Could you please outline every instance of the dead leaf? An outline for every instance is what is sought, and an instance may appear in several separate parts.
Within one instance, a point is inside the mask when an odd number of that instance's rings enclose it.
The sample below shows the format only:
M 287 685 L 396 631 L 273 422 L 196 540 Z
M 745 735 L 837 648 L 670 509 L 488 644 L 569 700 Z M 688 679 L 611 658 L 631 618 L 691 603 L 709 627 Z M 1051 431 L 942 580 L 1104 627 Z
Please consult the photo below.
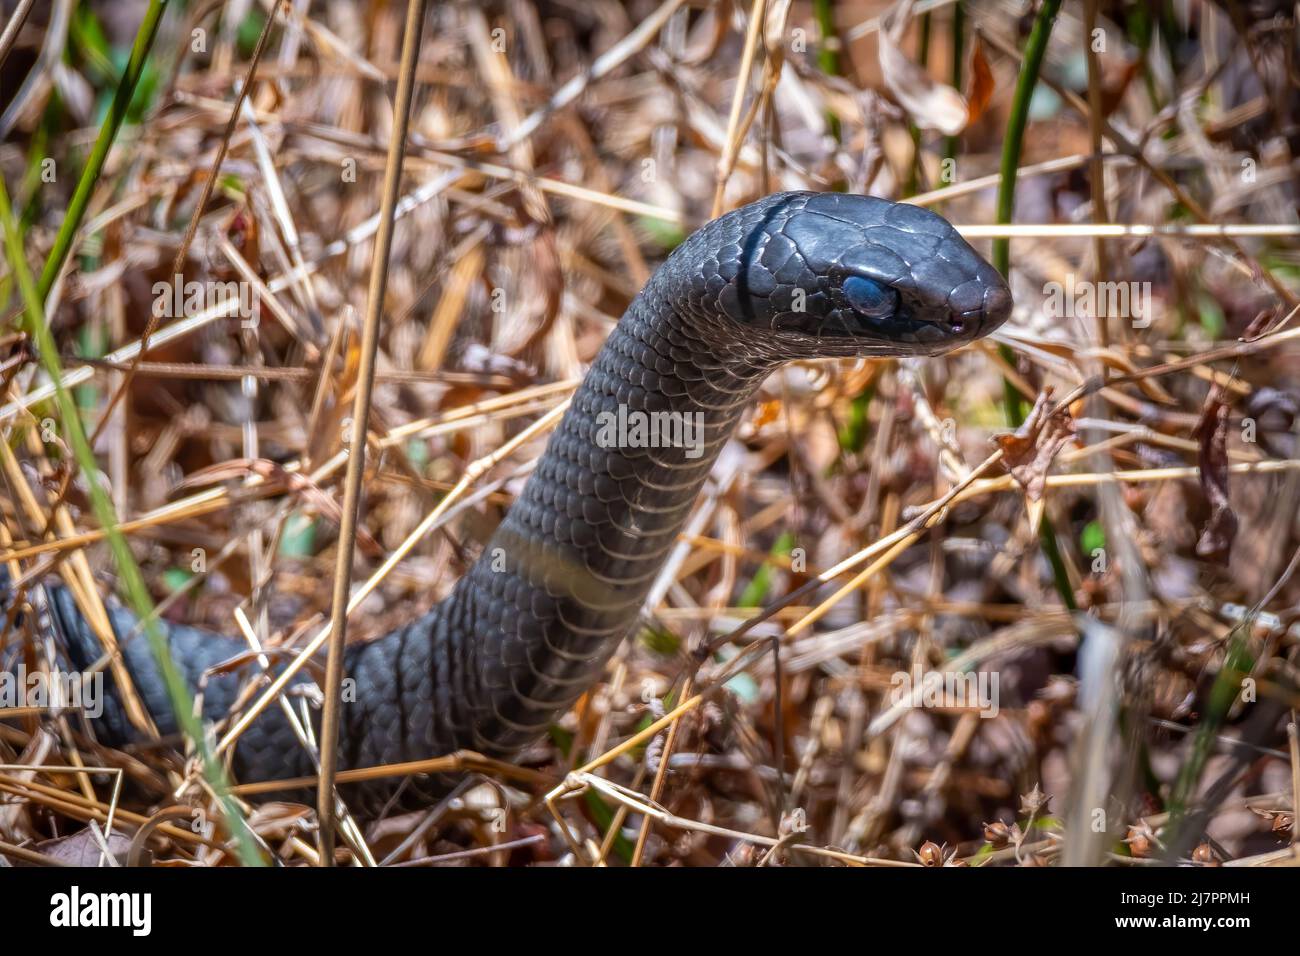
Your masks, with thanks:
M 276 841 L 304 833 L 308 831 L 311 817 L 311 808 L 299 804 L 287 802 L 270 802 L 256 806 L 248 819 L 249 827 L 265 839 Z
M 256 662 L 259 657 L 265 655 L 274 664 L 280 659 L 288 659 L 297 655 L 297 648 L 277 647 L 267 647 L 259 650 L 250 649 L 238 652 L 231 656 L 217 662 L 206 669 L 205 674 L 209 677 L 218 677 L 237 673 L 245 667 Z M 309 662 L 308 668 L 312 667 Z
M 982 40 L 977 36 L 973 45 L 971 60 L 970 82 L 967 96 L 968 104 L 967 126 L 974 124 L 983 114 L 992 98 L 995 88 L 994 76 L 985 56 Z
M 679 61 L 685 66 L 699 66 L 712 60 L 729 34 L 733 8 L 733 0 L 722 0 L 722 2 L 707 6 L 700 14 L 696 25 L 692 32 L 695 38 L 693 45 L 687 47 Z
M 259 228 L 257 218 L 245 204 L 241 204 L 222 222 L 221 233 L 242 256 L 249 263 L 255 266 L 260 260 Z
M 1137 58 L 1132 59 L 1108 57 L 1101 59 L 1102 71 L 1102 115 L 1109 118 L 1122 102 L 1134 77 L 1138 75 L 1138 71 L 1142 64 L 1142 60 Z
M 102 843 L 96 834 L 88 827 L 70 835 L 41 842 L 35 847 L 39 852 L 71 866 L 86 867 L 99 867 L 101 861 L 103 846 L 107 846 L 110 855 L 120 863 L 124 863 L 131 844 L 131 837 L 117 830 L 111 831 Z
M 1074 362 L 1098 361 L 1126 376 L 1138 375 L 1144 370 L 1130 358 L 1117 350 L 1098 347 L 1088 348 L 1080 348 L 1071 344 L 1046 341 L 1034 341 L 1034 348 Z M 1164 389 L 1154 377 L 1135 378 L 1132 383 L 1153 401 L 1172 407 L 1177 406 L 1177 400 Z
M 306 504 L 336 525 L 340 524 L 342 515 L 341 507 L 332 495 L 303 474 L 289 471 L 277 463 L 266 459 L 234 459 L 193 472 L 176 485 L 176 490 L 207 485 L 213 483 L 244 478 L 256 474 L 269 482 L 283 485 L 287 491 L 298 494 Z M 358 545 L 368 557 L 382 557 L 385 551 L 366 529 L 358 525 L 356 532 Z
M 969 112 L 965 98 L 954 88 L 934 80 L 922 68 L 907 57 L 898 46 L 893 31 L 881 30 L 878 36 L 880 65 L 884 82 L 895 101 L 908 113 L 913 123 L 919 128 L 937 130 L 945 135 L 957 135 L 967 126 Z
M 995 435 L 994 440 L 1003 453 L 1004 464 L 1032 503 L 1039 501 L 1043 496 L 1046 478 L 1052 462 L 1063 446 L 1075 437 L 1074 421 L 1066 408 L 1056 415 L 1048 415 L 1052 389 L 1048 388 L 1040 393 L 1031 412 L 1022 425 L 1014 433 Z
M 1261 310 L 1247 326 L 1240 337 L 1240 341 L 1251 342 L 1265 334 L 1275 322 L 1279 320 L 1284 311 L 1280 304 L 1269 309 Z
M 529 266 L 518 294 L 532 307 L 526 315 L 513 310 L 509 321 L 498 327 L 494 347 L 512 358 L 520 358 L 538 346 L 549 333 L 559 313 L 565 282 L 557 235 L 547 207 L 539 199 L 535 209 L 526 193 L 513 194 L 517 201 L 512 203 L 519 219 L 518 227 L 508 234 L 525 252 Z
M 753 417 L 753 426 L 758 429 L 780 419 L 781 405 L 779 401 L 760 402 L 756 407 Z
M 1196 555 L 1226 566 L 1238 526 L 1238 520 L 1230 505 L 1228 483 L 1228 459 L 1226 445 L 1229 407 L 1223 399 L 1224 390 L 1217 385 L 1208 395 L 1199 421 L 1193 433 L 1199 445 L 1198 460 L 1201 487 L 1211 508 L 1211 514 L 1202 530 L 1196 546 Z
M 1300 401 L 1290 394 L 1275 388 L 1265 386 L 1256 388 L 1246 399 L 1245 415 L 1254 422 L 1254 439 L 1271 455 L 1278 458 L 1291 458 L 1291 449 L 1285 442 L 1300 415 Z
M 768 5 L 764 23 L 764 44 L 770 56 L 774 58 L 783 58 L 784 54 L 787 34 L 787 22 L 792 0 L 774 0 Z

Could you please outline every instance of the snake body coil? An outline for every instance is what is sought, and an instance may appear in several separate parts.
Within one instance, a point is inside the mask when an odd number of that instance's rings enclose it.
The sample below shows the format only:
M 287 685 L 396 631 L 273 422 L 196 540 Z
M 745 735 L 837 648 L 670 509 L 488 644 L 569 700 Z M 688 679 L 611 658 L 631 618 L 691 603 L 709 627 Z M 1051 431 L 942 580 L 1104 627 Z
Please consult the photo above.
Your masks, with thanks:
M 970 342 L 996 328 L 1008 315 L 1012 299 L 1003 280 L 942 218 L 921 208 L 860 196 L 798 192 L 773 195 L 704 225 L 675 250 L 631 304 L 595 360 L 529 480 L 480 558 L 445 600 L 411 623 L 379 639 L 349 646 L 344 664 L 355 698 L 341 709 L 340 769 L 423 759 L 465 748 L 506 759 L 534 741 L 594 682 L 639 611 L 710 469 L 752 395 L 770 370 L 788 360 L 827 357 L 934 355 Z M 309 775 L 313 766 L 280 711 L 272 706 L 245 731 L 233 755 L 233 772 L 240 782 Z M 248 651 L 245 641 L 191 627 L 170 625 L 166 630 L 173 657 L 192 689 L 212 666 Z M 670 412 L 703 426 L 693 445 L 610 441 L 608 416 Z M 86 668 L 103 653 L 66 589 L 48 586 L 47 619 L 73 667 Z M 140 695 L 163 734 L 177 731 L 148 643 L 138 638 L 125 643 L 124 659 Z M 209 678 L 204 688 L 204 717 L 215 721 L 228 716 L 248 669 Z M 137 740 L 106 673 L 107 699 L 102 717 L 93 722 L 99 739 L 114 746 Z M 390 779 L 345 786 L 343 795 L 364 812 L 375 812 L 391 798 L 397 783 Z M 402 805 L 425 803 L 446 790 L 446 781 L 414 777 L 402 795 Z M 136 621 L 126 610 L 111 610 L 117 635 L 129 634 Z

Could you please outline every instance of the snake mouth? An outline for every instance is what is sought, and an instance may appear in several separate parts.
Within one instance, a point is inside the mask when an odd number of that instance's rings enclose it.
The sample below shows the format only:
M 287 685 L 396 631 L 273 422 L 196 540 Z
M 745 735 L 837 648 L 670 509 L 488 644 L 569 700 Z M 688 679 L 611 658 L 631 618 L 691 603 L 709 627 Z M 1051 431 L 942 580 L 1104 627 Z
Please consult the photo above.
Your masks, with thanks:
M 883 277 L 854 274 L 840 280 L 837 300 L 813 331 L 814 336 L 833 344 L 837 351 L 850 341 L 865 355 L 887 353 L 936 355 L 957 349 L 988 334 L 1005 322 L 1011 311 L 1011 295 L 1000 275 L 982 262 L 968 280 L 938 294 L 931 288 L 919 289 L 885 281 Z
M 855 338 L 863 338 L 888 344 L 933 345 L 939 344 L 951 336 L 953 331 L 939 322 L 902 315 L 875 317 L 854 315 L 856 329 L 851 329 L 850 334 Z M 823 335 L 836 335 L 836 328 L 832 325 L 823 331 Z
M 982 338 L 1000 327 L 1010 317 L 1012 302 L 1010 292 L 1000 278 L 985 286 L 981 304 L 961 311 L 924 308 L 910 312 L 906 311 L 883 320 L 869 319 L 863 316 L 855 316 L 860 321 L 869 322 L 872 327 L 868 332 L 882 335 L 893 341 L 908 343 L 932 355 L 952 350 Z
M 924 306 L 914 309 L 903 308 L 889 315 L 872 316 L 849 310 L 837 310 L 837 314 L 820 324 L 816 337 L 840 341 L 852 340 L 875 352 L 881 347 L 914 351 L 920 354 L 935 354 L 957 348 L 981 337 L 1005 320 L 1003 315 L 990 316 L 989 311 L 983 306 L 956 313 Z
M 949 336 L 964 342 L 978 338 L 989 331 L 985 309 L 972 309 L 965 312 L 955 314 L 942 323 L 942 327 Z
M 773 330 L 782 338 L 789 337 L 788 342 L 794 354 L 822 355 L 827 357 L 911 355 L 934 356 L 956 349 L 981 337 L 988 328 L 985 313 L 978 309 L 964 313 L 921 316 L 904 311 L 878 316 L 869 316 L 846 309 L 837 309 L 811 323 L 807 315 L 789 315 L 776 318 Z

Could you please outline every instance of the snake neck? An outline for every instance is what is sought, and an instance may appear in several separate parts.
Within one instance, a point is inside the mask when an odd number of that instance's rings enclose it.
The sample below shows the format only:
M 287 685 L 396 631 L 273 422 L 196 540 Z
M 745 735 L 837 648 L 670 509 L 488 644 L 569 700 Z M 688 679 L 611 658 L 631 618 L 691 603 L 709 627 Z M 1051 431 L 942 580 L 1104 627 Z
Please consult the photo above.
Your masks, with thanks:
M 724 354 L 704 328 L 670 309 L 653 282 L 637 298 L 606 341 L 523 490 L 478 561 L 448 599 L 448 613 L 466 624 L 450 634 L 469 633 L 479 692 L 461 726 L 474 729 L 467 746 L 494 753 L 510 753 L 533 741 L 598 678 L 603 665 L 633 624 L 712 467 L 769 367 Z

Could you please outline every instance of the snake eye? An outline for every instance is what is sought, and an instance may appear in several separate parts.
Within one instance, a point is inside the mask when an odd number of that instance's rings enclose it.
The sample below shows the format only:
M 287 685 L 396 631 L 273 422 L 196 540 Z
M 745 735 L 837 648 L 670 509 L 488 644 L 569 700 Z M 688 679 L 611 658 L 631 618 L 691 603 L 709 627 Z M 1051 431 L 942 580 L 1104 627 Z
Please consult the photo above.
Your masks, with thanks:
M 842 287 L 849 303 L 855 311 L 869 318 L 881 318 L 891 315 L 897 310 L 898 294 L 896 290 L 868 278 L 857 276 L 851 276 L 844 280 Z

